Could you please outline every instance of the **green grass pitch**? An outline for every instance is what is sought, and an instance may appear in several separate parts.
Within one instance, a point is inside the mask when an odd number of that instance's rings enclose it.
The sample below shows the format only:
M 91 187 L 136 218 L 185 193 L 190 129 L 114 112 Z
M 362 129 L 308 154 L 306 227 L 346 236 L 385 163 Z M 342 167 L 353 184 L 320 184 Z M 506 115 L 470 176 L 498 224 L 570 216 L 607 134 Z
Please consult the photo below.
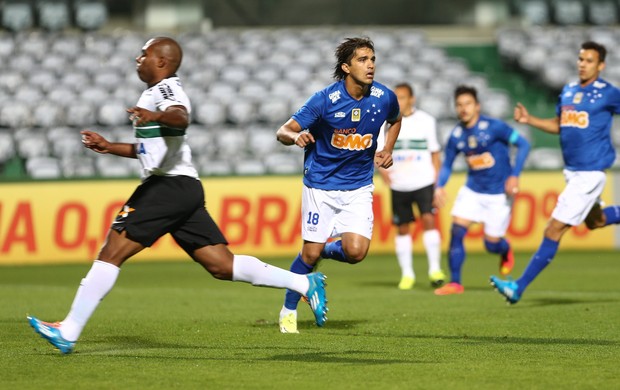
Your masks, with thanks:
M 416 256 L 415 267 L 418 279 L 414 290 L 403 292 L 395 288 L 400 274 L 393 256 L 371 256 L 357 266 L 324 261 L 320 269 L 328 275 L 329 320 L 324 328 L 315 327 L 310 309 L 300 305 L 300 335 L 283 335 L 278 332 L 277 319 L 284 291 L 215 280 L 193 262 L 145 263 L 126 263 L 115 287 L 92 317 L 72 355 L 62 356 L 34 332 L 25 321 L 28 313 L 49 321 L 62 319 L 68 310 L 77 287 L 90 265 L 0 267 L 0 389 L 162 389 L 219 388 L 328 389 L 609 389 L 620 388 L 620 260 L 615 252 L 559 252 L 551 266 L 537 279 L 517 305 L 508 306 L 488 284 L 488 275 L 497 273 L 498 257 L 471 253 L 464 267 L 465 295 L 435 297 L 427 281 L 425 256 Z M 517 254 L 516 276 L 524 269 L 529 254 Z M 264 259 L 274 265 L 288 267 L 289 259 Z

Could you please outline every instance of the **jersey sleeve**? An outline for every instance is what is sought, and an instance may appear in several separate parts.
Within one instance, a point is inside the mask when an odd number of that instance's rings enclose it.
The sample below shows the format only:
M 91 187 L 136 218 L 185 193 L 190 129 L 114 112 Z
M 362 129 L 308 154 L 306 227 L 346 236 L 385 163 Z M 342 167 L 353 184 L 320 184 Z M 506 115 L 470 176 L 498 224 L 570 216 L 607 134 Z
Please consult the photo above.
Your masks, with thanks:
M 153 96 L 156 107 L 159 111 L 163 111 L 172 106 L 182 106 L 186 108 L 189 114 L 191 111 L 191 107 L 187 96 L 177 80 L 165 79 L 154 87 L 153 88 Z
M 452 166 L 456 157 L 458 153 L 458 149 L 456 147 L 456 143 L 455 138 L 451 135 L 447 141 L 444 153 L 444 159 L 439 172 L 437 187 L 444 187 L 448 181 L 452 171 Z
M 438 140 L 437 123 L 436 119 L 434 117 L 430 117 L 429 123 L 428 144 L 428 148 L 430 152 L 439 152 L 441 149 L 441 147 Z
M 387 117 L 387 122 L 392 123 L 397 120 L 400 114 L 400 109 L 397 98 L 395 94 L 392 90 L 388 89 L 387 94 L 388 92 L 389 100 L 389 108 L 388 106 L 389 111 Z
M 612 112 L 615 114 L 620 114 L 620 89 L 614 86 L 611 91 L 609 99 L 609 104 L 611 107 Z
M 496 120 L 494 125 L 495 133 L 497 138 L 502 140 L 507 144 L 511 144 L 511 139 L 515 130 L 505 122 L 500 120 Z
M 325 99 L 323 92 L 319 91 L 312 95 L 306 102 L 292 117 L 301 127 L 303 129 L 309 129 L 321 118 L 323 111 Z
M 385 133 L 389 125 L 387 122 L 383 122 L 385 123 L 381 126 L 380 131 L 377 138 L 377 150 L 382 150 L 385 144 Z

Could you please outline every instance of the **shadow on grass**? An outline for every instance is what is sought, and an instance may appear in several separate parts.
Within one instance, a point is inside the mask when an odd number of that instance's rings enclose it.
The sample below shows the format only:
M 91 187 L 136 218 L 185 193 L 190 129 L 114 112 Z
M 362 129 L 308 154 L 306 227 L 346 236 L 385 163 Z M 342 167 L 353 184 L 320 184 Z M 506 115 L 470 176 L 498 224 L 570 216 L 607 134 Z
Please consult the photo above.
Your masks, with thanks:
M 302 362 L 330 363 L 345 364 L 387 365 L 391 364 L 414 363 L 429 363 L 429 362 L 384 358 L 376 358 L 360 357 L 361 354 L 366 355 L 370 353 L 367 351 L 354 351 L 340 351 L 336 353 L 324 352 L 297 352 L 290 354 L 281 354 L 257 360 L 271 361 Z
M 617 299 L 581 299 L 567 298 L 551 297 L 546 298 L 536 298 L 531 300 L 532 303 L 528 306 L 546 306 L 561 305 L 582 304 L 586 304 L 590 303 L 594 304 L 619 302 Z
M 468 343 L 508 344 L 537 345 L 580 345 L 603 346 L 620 346 L 620 342 L 612 340 L 582 339 L 558 338 L 513 337 L 509 336 L 481 336 L 459 335 L 391 335 L 387 336 L 385 335 L 382 337 L 397 337 L 419 339 L 430 339 L 456 341 Z

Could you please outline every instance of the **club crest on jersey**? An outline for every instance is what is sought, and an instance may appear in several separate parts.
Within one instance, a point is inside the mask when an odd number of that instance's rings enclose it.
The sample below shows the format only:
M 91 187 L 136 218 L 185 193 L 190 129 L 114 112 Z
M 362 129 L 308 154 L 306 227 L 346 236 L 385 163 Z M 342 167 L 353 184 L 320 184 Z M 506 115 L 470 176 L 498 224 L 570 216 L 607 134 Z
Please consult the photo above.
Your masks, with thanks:
M 475 136 L 474 135 L 470 135 L 468 138 L 468 147 L 472 149 L 474 149 L 476 148 L 478 144 L 477 145 L 477 140 Z
M 583 92 L 579 92 L 574 95 L 572 103 L 573 102 L 574 104 L 578 104 L 582 102 L 583 96 Z
M 135 211 L 135 209 L 127 205 L 124 205 L 122 210 L 117 214 L 117 217 L 124 218 L 126 218 L 131 212 Z
M 351 122 L 359 122 L 361 118 L 361 110 L 362 109 L 356 108 L 352 110 Z

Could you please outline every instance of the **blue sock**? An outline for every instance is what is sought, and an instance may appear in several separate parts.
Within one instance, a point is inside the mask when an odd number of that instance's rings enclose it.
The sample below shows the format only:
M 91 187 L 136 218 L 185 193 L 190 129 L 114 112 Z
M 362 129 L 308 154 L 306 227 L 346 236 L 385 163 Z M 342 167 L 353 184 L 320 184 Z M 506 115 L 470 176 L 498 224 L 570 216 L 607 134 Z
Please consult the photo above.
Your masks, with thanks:
M 336 260 L 340 262 L 348 262 L 347 258 L 343 250 L 342 245 L 342 241 L 338 240 L 331 242 L 326 243 L 326 244 L 320 255 L 323 259 L 332 259 Z
M 453 224 L 451 230 L 451 236 L 449 252 L 449 263 L 451 275 L 451 282 L 457 283 L 461 284 L 461 272 L 462 266 L 465 260 L 465 251 L 463 241 L 468 229 L 461 225 Z
M 620 223 L 620 206 L 614 205 L 603 209 L 603 212 L 606 218 L 606 222 L 605 226 L 613 224 L 617 224 Z
M 306 264 L 302 259 L 299 253 L 290 267 L 290 271 L 297 274 L 307 274 L 312 272 L 313 266 Z M 301 294 L 295 291 L 287 289 L 285 295 L 285 301 L 284 305 L 287 309 L 292 310 L 296 310 L 298 303 L 301 298 Z
M 558 249 L 559 243 L 545 237 L 542 242 L 537 251 L 533 256 L 527 266 L 520 278 L 516 281 L 518 285 L 518 294 L 521 295 L 529 284 L 536 278 L 553 259 Z
M 485 238 L 484 243 L 486 248 L 488 252 L 496 254 L 504 255 L 509 252 L 510 247 L 507 241 L 503 238 L 502 238 L 497 242 L 493 242 L 487 241 Z

